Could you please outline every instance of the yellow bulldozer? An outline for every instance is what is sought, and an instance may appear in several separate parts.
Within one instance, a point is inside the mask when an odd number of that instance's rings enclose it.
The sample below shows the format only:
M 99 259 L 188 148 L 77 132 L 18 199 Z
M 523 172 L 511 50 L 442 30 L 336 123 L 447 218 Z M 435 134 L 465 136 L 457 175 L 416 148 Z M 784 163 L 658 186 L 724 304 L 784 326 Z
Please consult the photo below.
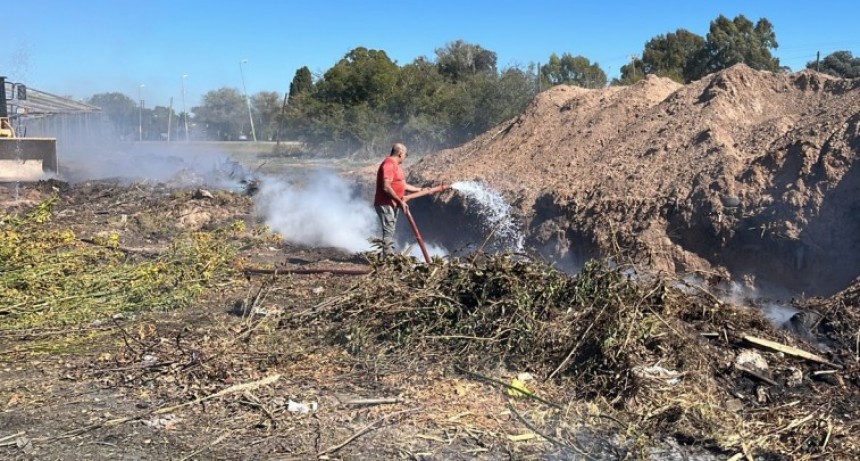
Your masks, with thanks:
M 14 95 L 7 99 L 7 88 L 6 77 L 0 76 L 0 182 L 17 181 L 29 181 L 42 179 L 47 175 L 56 174 L 58 170 L 58 163 L 56 143 L 56 138 L 40 138 L 19 136 L 13 122 L 15 118 L 24 114 L 10 114 L 9 107 L 9 99 L 20 101 L 26 100 L 26 87 L 22 85 L 12 85 L 12 91 Z

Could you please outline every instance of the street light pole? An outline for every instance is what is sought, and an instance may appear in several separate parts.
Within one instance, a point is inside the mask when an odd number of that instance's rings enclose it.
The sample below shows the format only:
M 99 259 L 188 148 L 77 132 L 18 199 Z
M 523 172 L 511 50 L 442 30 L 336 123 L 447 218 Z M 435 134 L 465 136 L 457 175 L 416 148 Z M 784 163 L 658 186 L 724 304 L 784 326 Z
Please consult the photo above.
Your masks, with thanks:
M 247 58 L 240 61 L 240 73 L 242 80 L 243 90 L 247 104 L 249 115 L 250 125 L 252 134 L 252 138 L 255 143 L 257 141 L 251 109 L 251 105 L 250 100 L 248 96 L 245 84 L 244 74 L 242 65 L 248 62 Z
M 185 83 L 184 85 L 185 80 L 188 76 L 188 74 L 182 74 L 182 100 L 183 110 L 184 126 L 186 138 L 186 142 L 190 141 L 189 135 L 186 104 L 185 101 Z
M 139 87 L 139 142 L 142 142 L 142 109 L 143 103 L 142 94 L 142 90 L 145 86 L 145 84 L 140 84 Z

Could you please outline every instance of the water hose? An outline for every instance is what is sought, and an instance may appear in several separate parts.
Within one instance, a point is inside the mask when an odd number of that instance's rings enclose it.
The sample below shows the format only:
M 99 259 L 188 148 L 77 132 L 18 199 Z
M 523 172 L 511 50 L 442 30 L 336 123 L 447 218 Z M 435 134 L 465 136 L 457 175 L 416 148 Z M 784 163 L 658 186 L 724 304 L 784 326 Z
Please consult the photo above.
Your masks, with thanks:
M 426 262 L 427 264 L 431 263 L 431 258 L 421 236 L 415 221 L 410 212 L 408 208 L 404 208 L 405 215 L 406 215 L 411 226 Z
M 431 258 L 415 221 L 411 214 L 408 207 L 403 209 L 406 215 L 414 233 L 425 260 L 427 264 L 431 263 Z M 423 196 L 440 192 L 448 188 L 446 185 L 434 186 L 436 187 L 429 188 L 404 196 L 404 201 L 406 201 Z
M 449 187 L 446 185 L 440 185 L 431 188 L 427 188 L 420 191 L 409 194 L 404 196 L 403 199 L 404 201 L 408 201 L 415 198 L 440 192 L 445 190 Z

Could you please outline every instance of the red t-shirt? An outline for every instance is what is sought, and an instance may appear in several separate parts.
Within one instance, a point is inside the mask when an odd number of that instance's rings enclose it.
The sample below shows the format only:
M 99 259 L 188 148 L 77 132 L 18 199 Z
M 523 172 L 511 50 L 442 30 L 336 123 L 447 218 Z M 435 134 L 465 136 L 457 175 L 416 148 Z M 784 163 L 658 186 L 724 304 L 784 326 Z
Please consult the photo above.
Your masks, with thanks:
M 397 203 L 384 191 L 384 180 L 390 179 L 392 188 L 398 197 L 402 198 L 405 193 L 406 182 L 404 173 L 400 165 L 395 157 L 389 156 L 383 161 L 378 170 L 375 196 L 374 201 L 374 206 L 397 206 Z

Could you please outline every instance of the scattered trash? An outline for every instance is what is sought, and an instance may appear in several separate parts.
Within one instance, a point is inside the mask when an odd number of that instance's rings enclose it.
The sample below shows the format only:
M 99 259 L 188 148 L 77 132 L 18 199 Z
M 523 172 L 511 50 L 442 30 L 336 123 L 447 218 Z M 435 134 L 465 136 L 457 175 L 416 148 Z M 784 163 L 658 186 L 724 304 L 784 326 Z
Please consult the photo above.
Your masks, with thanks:
M 317 402 L 304 403 L 296 402 L 291 399 L 287 401 L 287 411 L 292 412 L 302 413 L 304 414 L 317 411 L 318 406 Z
M 15 443 L 16 447 L 24 453 L 29 455 L 34 452 L 34 447 L 30 439 L 22 436 L 15 439 Z
M 168 414 L 161 417 L 155 416 L 148 420 L 141 421 L 147 426 L 154 429 L 158 429 L 171 430 L 175 428 L 178 422 L 182 421 L 182 419 L 172 414 Z
M 671 385 L 678 384 L 681 380 L 682 373 L 674 370 L 669 370 L 663 367 L 655 365 L 656 366 L 637 366 L 632 368 L 631 371 L 635 377 L 646 379 L 653 379 L 664 380 L 666 383 Z
M 203 189 L 198 189 L 194 192 L 193 197 L 195 199 L 201 199 L 205 198 L 210 199 L 214 199 L 214 197 L 212 193 L 207 190 Z
M 744 349 L 739 353 L 735 359 L 735 365 L 741 367 L 755 371 L 766 371 L 769 367 L 767 362 L 761 354 L 756 351 L 748 349 Z
M 527 372 L 522 372 L 517 375 L 517 379 L 521 381 L 526 382 L 534 379 L 533 375 Z
M 513 378 L 510 385 L 512 387 L 508 389 L 507 393 L 512 396 L 517 397 L 521 397 L 531 395 L 532 391 L 528 389 L 524 381 L 517 378 Z
M 788 375 L 786 379 L 786 387 L 795 387 L 799 386 L 802 382 L 803 378 L 803 373 L 801 369 L 794 367 L 788 367 Z
M 280 314 L 282 311 L 277 308 L 273 308 L 255 307 L 250 311 L 254 315 L 258 315 L 263 316 Z

